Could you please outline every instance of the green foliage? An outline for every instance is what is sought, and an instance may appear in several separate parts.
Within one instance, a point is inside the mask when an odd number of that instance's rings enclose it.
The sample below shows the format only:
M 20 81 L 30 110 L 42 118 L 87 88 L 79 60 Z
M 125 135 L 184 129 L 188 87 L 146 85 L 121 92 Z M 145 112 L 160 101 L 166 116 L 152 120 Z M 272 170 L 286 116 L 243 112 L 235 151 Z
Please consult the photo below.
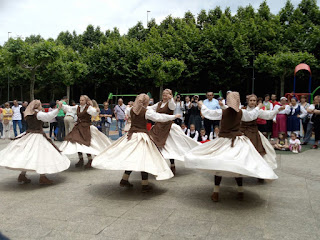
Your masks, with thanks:
M 218 6 L 213 9 L 203 9 L 196 16 L 188 10 L 181 19 L 170 15 L 158 24 L 152 18 L 148 23 L 148 28 L 144 27 L 142 22 L 138 22 L 129 29 L 127 34 L 121 35 L 118 27 L 102 32 L 99 26 L 88 25 L 84 33 L 68 32 L 61 32 L 56 39 L 44 39 L 39 35 L 32 35 L 24 39 L 11 39 L 0 47 L 0 94 L 7 86 L 7 80 L 9 75 L 11 88 L 28 84 L 30 89 L 30 99 L 34 94 L 51 100 L 56 95 L 65 95 L 65 90 L 75 98 L 84 93 L 92 95 L 102 101 L 109 92 L 128 93 L 150 92 L 153 94 L 164 86 L 182 92 L 235 89 L 243 93 L 250 93 L 253 66 L 256 70 L 256 95 L 277 91 L 283 93 L 292 90 L 293 68 L 302 61 L 311 66 L 315 85 L 319 82 L 320 36 L 320 11 L 316 0 L 301 0 L 300 4 L 296 7 L 288 0 L 278 14 L 272 14 L 266 0 L 255 10 L 251 5 L 239 7 L 236 13 L 232 16 L 230 8 L 222 9 Z M 268 84 L 259 89 L 258 84 L 268 82 Z M 33 92 L 35 84 L 37 91 Z

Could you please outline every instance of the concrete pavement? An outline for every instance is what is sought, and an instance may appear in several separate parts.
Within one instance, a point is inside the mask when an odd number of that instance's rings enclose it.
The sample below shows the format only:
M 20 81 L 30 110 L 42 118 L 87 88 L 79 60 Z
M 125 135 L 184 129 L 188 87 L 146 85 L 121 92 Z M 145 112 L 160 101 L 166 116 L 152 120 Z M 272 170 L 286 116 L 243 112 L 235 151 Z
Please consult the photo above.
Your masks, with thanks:
M 134 185 L 133 190 L 119 187 L 122 171 L 89 170 L 75 169 L 74 165 L 78 159 L 76 155 L 71 156 L 72 165 L 67 171 L 48 176 L 56 182 L 53 186 L 38 186 L 39 175 L 35 173 L 27 173 L 32 180 L 31 184 L 18 184 L 17 179 L 19 172 L 0 168 L 0 231 L 11 239 L 199 239 L 320 239 L 320 150 L 307 150 L 300 154 L 278 154 L 278 161 L 279 167 L 276 172 L 280 178 L 272 183 L 258 184 L 256 179 L 246 178 L 244 182 L 245 190 L 245 199 L 242 203 L 236 200 L 236 187 L 233 179 L 223 178 L 219 203 L 214 203 L 210 199 L 213 187 L 213 176 L 209 173 L 184 168 L 182 162 L 177 162 L 177 176 L 167 181 L 156 181 L 152 175 L 150 181 L 154 188 L 153 193 L 141 193 L 140 178 L 140 173 L 133 173 L 130 180 Z M 0 140 L 0 151 L 9 143 L 5 140 Z

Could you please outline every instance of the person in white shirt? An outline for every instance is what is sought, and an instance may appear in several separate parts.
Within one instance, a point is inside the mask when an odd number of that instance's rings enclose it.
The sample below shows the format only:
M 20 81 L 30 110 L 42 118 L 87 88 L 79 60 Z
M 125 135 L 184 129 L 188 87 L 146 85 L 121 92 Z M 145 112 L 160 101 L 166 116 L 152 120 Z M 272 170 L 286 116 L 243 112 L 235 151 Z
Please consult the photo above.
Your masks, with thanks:
M 13 115 L 12 117 L 13 127 L 15 138 L 18 135 L 17 130 L 17 124 L 19 128 L 19 132 L 21 135 L 22 131 L 22 124 L 21 120 L 22 120 L 20 109 L 22 106 L 18 104 L 17 100 L 14 100 L 13 103 L 14 105 L 12 107 Z
M 187 127 L 185 123 L 182 123 L 181 126 L 181 128 L 185 135 L 187 135 L 191 132 L 190 131 Z
M 174 115 L 178 114 L 182 116 L 180 118 L 176 118 L 174 121 L 177 125 L 181 126 L 181 125 L 183 121 L 183 115 L 184 107 L 184 103 L 185 102 L 181 101 L 181 97 L 179 94 L 175 97 L 175 101 L 176 107 L 174 111 Z
M 299 153 L 301 150 L 300 140 L 298 139 L 297 138 L 297 134 L 293 132 L 291 133 L 291 137 L 289 141 L 289 147 L 290 151 L 292 151 L 294 153 Z
M 193 124 L 190 125 L 190 130 L 187 136 L 188 136 L 194 140 L 197 141 L 199 136 L 199 132 L 195 129 L 195 125 Z
M 270 101 L 270 96 L 271 95 L 267 94 L 266 93 L 265 98 L 263 102 L 264 107 L 265 105 L 265 110 L 270 111 L 268 110 L 273 110 L 273 105 Z M 269 137 L 269 135 L 270 137 L 273 131 L 273 120 L 267 120 L 266 123 L 267 121 L 266 128 L 266 133 L 268 139 Z
M 71 108 L 73 109 L 69 109 L 72 111 L 67 111 L 65 114 L 64 120 L 65 130 L 65 135 L 67 136 L 72 130 L 75 124 L 76 109 L 75 108 Z M 75 101 L 72 100 L 71 102 L 71 106 L 76 106 Z

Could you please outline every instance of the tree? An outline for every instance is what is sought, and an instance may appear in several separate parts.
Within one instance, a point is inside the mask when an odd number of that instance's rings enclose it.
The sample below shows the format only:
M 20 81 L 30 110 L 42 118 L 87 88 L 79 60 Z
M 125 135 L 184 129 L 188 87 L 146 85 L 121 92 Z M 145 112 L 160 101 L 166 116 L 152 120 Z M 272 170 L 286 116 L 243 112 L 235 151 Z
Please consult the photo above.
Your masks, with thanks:
M 59 51 L 55 44 L 51 42 L 45 41 L 37 42 L 39 43 L 29 44 L 25 42 L 20 39 L 14 40 L 15 39 L 10 39 L 5 46 L 7 51 L 7 61 L 13 66 L 19 65 L 22 68 L 28 71 L 30 75 L 30 101 L 34 100 L 34 90 L 36 78 L 36 73 L 40 67 L 56 60 L 59 55 Z
M 285 81 L 288 77 L 292 77 L 295 66 L 301 63 L 305 63 L 312 67 L 316 67 L 317 61 L 313 55 L 306 52 L 299 52 L 295 53 L 291 52 L 280 52 L 273 55 L 269 55 L 265 53 L 258 56 L 255 62 L 256 68 L 261 72 L 267 73 L 274 77 L 278 78 L 280 81 L 280 92 L 281 96 L 284 96 L 285 86 Z
M 147 80 L 153 80 L 155 85 L 160 88 L 160 97 L 164 89 L 163 88 L 164 84 L 178 79 L 183 71 L 186 67 L 183 62 L 176 59 L 164 60 L 160 54 L 152 54 L 140 60 L 138 67 L 139 71 L 144 75 Z

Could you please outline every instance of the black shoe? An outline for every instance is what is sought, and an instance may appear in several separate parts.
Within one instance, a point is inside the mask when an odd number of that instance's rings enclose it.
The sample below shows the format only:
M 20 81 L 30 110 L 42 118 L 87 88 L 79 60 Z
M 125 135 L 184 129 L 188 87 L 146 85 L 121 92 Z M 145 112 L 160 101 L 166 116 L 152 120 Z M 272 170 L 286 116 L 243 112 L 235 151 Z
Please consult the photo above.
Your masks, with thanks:
M 84 163 L 84 161 L 85 160 L 81 159 L 78 161 L 79 162 L 75 164 L 76 169 L 78 167 L 83 167 Z

